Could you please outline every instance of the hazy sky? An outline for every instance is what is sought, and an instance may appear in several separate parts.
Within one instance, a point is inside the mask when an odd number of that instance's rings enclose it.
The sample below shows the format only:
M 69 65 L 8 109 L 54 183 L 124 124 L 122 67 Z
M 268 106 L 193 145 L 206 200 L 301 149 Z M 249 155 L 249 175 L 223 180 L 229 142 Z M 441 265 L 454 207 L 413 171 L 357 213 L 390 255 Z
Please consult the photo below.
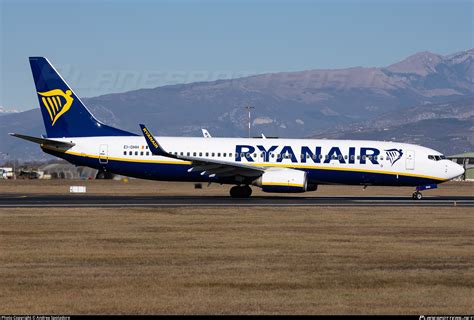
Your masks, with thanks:
M 448 54 L 474 47 L 474 1 L 229 1 L 52 1 L 48 0 L 36 1 L 0 0 L 0 105 L 7 109 L 27 110 L 36 107 L 37 101 L 28 61 L 28 56 L 46 56 L 60 71 L 79 96 L 85 97 L 169 84 L 237 77 L 257 73 L 325 68 L 341 68 L 353 66 L 386 66 L 419 51 L 429 51 L 440 54 Z

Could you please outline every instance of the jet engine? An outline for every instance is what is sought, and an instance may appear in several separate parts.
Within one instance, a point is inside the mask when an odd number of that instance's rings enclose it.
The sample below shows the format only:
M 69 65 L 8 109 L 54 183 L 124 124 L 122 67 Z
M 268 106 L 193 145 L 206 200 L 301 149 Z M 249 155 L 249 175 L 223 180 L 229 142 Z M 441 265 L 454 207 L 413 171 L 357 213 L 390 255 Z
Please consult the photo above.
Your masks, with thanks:
M 308 182 L 307 181 L 307 173 L 304 171 L 292 169 L 280 168 L 270 168 L 263 173 L 258 179 L 254 180 L 252 184 L 261 187 L 263 192 L 278 193 L 299 193 L 307 191 Z

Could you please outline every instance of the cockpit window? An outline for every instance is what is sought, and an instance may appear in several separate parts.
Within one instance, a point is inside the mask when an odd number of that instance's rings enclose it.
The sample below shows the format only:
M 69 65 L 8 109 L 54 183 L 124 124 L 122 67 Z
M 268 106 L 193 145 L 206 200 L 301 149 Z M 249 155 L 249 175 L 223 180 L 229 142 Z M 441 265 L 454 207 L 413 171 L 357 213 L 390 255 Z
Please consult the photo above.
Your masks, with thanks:
M 447 158 L 443 155 L 428 155 L 428 159 L 435 161 L 438 161 L 446 159 Z

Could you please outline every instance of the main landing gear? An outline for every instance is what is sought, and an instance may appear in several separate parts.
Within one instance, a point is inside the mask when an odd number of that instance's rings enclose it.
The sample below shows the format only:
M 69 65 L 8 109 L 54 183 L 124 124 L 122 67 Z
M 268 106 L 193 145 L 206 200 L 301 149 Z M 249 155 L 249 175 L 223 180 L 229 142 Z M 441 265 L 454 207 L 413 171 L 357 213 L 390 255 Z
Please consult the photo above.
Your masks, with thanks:
M 243 186 L 235 186 L 230 189 L 230 196 L 233 198 L 248 198 L 250 197 L 252 193 L 252 189 L 247 185 Z

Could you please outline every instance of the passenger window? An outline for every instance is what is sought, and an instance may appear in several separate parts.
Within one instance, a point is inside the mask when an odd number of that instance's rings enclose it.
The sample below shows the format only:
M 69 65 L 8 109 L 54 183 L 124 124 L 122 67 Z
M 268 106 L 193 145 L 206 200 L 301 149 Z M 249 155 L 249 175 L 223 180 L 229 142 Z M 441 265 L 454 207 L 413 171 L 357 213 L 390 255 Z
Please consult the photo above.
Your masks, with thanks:
M 223 153 L 223 157 L 226 157 L 226 153 Z
M 348 158 L 347 154 L 346 156 L 345 154 L 344 159 L 346 159 L 347 161 Z
M 209 157 L 209 153 L 207 151 L 205 154 L 206 157 Z
M 147 156 L 149 156 L 149 152 L 147 150 L 146 155 Z
M 143 156 L 144 154 L 143 150 L 142 152 L 141 150 L 140 155 Z
M 216 156 L 221 157 L 221 154 L 219 153 L 216 154 L 218 155 Z
M 199 152 L 199 156 L 201 157 L 202 156 L 202 152 Z
M 123 154 L 126 155 L 127 155 L 127 152 L 125 150 Z
M 187 152 L 187 156 L 190 156 L 190 152 Z
M 213 157 L 215 157 L 215 153 L 214 152 L 210 155 Z
M 129 155 L 131 156 L 132 155 L 132 151 L 129 151 Z
M 271 153 L 271 157 L 274 158 L 275 156 L 275 154 L 273 153 Z
M 193 156 L 196 156 L 196 152 L 193 152 Z
M 180 152 L 180 155 L 183 156 L 185 154 L 182 152 Z
M 138 154 L 138 151 L 135 151 L 135 156 L 139 155 Z
M 232 157 L 232 153 L 229 153 L 229 157 Z
M 253 157 L 256 158 L 257 156 L 256 152 L 255 154 L 254 152 Z
M 353 154 L 352 156 L 351 154 L 350 159 L 353 160 L 355 159 Z

